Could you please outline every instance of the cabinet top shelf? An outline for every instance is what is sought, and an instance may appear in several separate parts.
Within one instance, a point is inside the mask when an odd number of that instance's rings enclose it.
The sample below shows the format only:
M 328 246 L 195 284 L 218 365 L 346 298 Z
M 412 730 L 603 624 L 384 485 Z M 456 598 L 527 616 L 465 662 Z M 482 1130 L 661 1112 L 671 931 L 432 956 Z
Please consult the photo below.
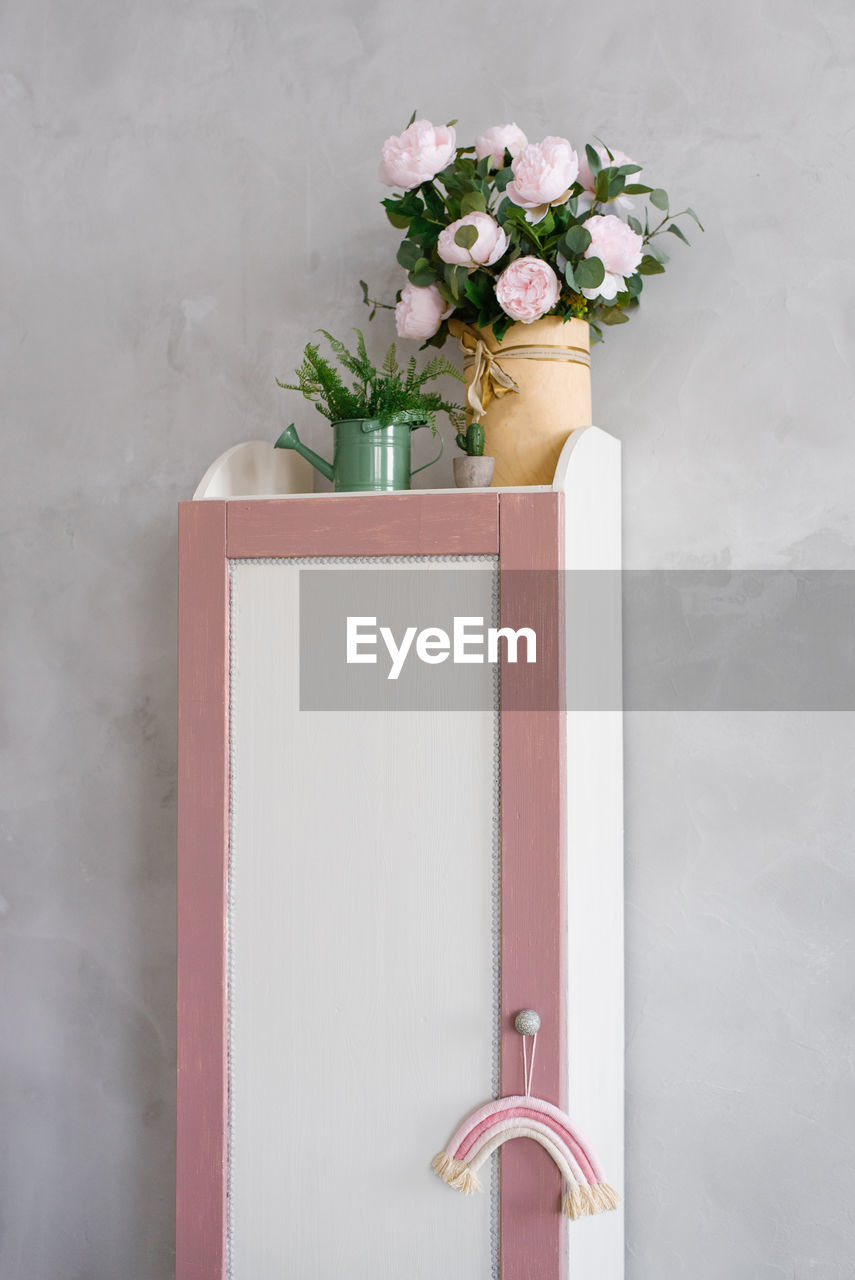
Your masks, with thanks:
M 313 493 L 314 471 L 305 460 L 289 450 L 276 450 L 269 442 L 253 441 L 233 446 L 211 463 L 193 495 L 193 501 L 218 500 L 265 501 L 322 496 L 324 500 L 353 498 L 355 493 L 326 493 L 319 495 Z M 544 493 L 566 491 L 569 473 L 580 454 L 598 456 L 620 448 L 617 440 L 595 427 L 583 427 L 571 433 L 561 451 L 552 485 L 534 486 L 512 486 L 482 489 L 430 488 L 378 493 L 362 493 L 357 495 L 374 499 L 404 499 L 421 496 L 515 493 Z

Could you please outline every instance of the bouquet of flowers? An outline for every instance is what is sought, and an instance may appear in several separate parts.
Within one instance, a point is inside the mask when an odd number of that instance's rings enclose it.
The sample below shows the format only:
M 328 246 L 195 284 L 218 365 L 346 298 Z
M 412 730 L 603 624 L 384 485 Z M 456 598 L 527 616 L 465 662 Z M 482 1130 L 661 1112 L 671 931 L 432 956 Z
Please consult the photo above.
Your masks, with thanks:
M 593 341 L 602 338 L 602 325 L 625 323 L 641 297 L 644 277 L 662 273 L 669 259 L 660 239 L 666 232 L 689 243 L 677 220 L 687 216 L 701 224 L 690 207 L 672 214 L 666 190 L 638 181 L 642 168 L 622 152 L 599 143 L 587 144 L 579 154 L 566 138 L 551 136 L 532 144 L 516 124 L 494 126 L 476 139 L 474 146 L 457 147 L 454 121 L 443 127 L 415 117 L 401 135 L 388 138 L 383 146 L 378 178 L 396 193 L 382 201 L 391 225 L 405 232 L 396 257 L 408 276 L 394 306 L 398 335 L 438 346 L 445 341 L 451 316 L 473 328 L 491 327 L 498 342 L 513 322 L 529 323 L 548 315 L 588 320 Z M 365 302 L 373 307 L 385 305 L 370 298 L 362 281 Z

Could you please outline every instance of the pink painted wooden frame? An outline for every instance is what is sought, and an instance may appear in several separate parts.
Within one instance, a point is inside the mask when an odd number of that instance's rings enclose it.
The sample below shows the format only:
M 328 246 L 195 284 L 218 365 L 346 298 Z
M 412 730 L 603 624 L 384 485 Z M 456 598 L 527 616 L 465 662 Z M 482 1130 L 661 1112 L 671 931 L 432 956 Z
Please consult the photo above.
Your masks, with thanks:
M 181 503 L 179 522 L 178 1090 L 176 1280 L 226 1280 L 228 1129 L 226 926 L 228 863 L 228 559 L 305 556 L 498 554 L 500 562 L 500 625 L 535 625 L 539 645 L 538 666 L 503 664 L 501 679 L 501 1092 L 522 1093 L 521 1043 L 512 1022 L 521 1007 L 537 1008 L 543 1022 L 537 1049 L 536 1092 L 561 1106 L 565 1031 L 563 987 L 563 885 L 564 791 L 562 562 L 563 497 L 551 491 L 345 496 Z M 520 1140 L 502 1150 L 500 1190 L 500 1268 L 502 1280 L 563 1280 L 564 1256 L 559 1177 L 549 1157 L 534 1142 Z

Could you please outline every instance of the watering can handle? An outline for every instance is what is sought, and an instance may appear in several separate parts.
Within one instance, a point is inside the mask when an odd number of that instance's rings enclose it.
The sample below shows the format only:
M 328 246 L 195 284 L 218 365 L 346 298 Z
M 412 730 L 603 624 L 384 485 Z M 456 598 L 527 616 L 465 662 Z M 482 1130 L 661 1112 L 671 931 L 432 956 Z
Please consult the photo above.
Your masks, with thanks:
M 432 465 L 439 460 L 443 453 L 443 443 L 442 436 L 438 433 L 439 444 L 440 446 L 438 454 L 428 462 L 416 468 L 411 470 L 410 475 L 411 477 L 421 471 Z

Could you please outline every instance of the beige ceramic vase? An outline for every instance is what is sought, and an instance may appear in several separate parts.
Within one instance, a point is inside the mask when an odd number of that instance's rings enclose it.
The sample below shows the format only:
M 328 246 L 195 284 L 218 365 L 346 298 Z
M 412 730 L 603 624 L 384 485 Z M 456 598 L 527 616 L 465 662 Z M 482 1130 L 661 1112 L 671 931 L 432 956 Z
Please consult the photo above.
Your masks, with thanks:
M 586 320 L 547 317 L 529 324 L 514 323 L 498 344 L 491 328 L 475 329 L 451 319 L 448 329 L 462 344 L 467 395 L 467 422 L 479 417 L 485 432 L 485 454 L 495 457 L 494 486 L 551 485 L 561 450 L 572 430 L 591 424 L 590 331 Z M 473 406 L 473 390 L 484 409 L 480 414 Z M 511 379 L 519 389 L 514 391 L 507 384 Z

